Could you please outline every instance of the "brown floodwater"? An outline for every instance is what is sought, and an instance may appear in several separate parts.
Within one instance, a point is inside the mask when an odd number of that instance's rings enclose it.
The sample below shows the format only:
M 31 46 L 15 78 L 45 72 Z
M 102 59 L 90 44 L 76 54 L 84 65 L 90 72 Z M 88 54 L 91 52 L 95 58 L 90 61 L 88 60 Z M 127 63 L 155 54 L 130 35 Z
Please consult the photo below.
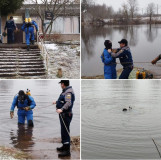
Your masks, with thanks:
M 58 154 L 55 147 L 61 146 L 60 139 L 60 127 L 58 115 L 55 111 L 55 106 L 51 105 L 52 101 L 56 100 L 61 92 L 60 84 L 58 84 L 59 80 L 0 80 L 0 140 L 0 146 L 3 146 L 20 150 L 28 154 L 34 158 L 43 159 L 58 159 Z M 33 111 L 34 113 L 34 128 L 28 128 L 26 124 L 23 126 L 17 126 L 17 107 L 15 110 L 13 119 L 10 119 L 10 114 L 9 116 L 10 108 L 11 104 L 14 96 L 17 94 L 20 89 L 27 90 L 25 89 L 29 88 L 34 99 L 37 105 Z M 80 80 L 74 80 L 70 82 L 74 89 L 76 95 L 76 99 L 73 110 L 74 116 L 71 125 L 71 136 L 80 136 Z M 79 159 L 79 153 L 72 145 L 71 159 Z

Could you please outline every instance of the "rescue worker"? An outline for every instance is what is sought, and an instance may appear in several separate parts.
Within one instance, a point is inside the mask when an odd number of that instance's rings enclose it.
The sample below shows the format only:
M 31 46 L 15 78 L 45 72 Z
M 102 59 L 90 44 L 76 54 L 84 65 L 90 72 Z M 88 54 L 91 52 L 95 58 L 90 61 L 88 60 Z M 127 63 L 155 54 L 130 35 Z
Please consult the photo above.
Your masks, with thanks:
M 8 44 L 14 43 L 14 30 L 17 30 L 17 27 L 14 21 L 13 17 L 12 15 L 8 21 L 7 20 L 5 25 L 4 32 L 5 32 L 7 28 L 7 38 Z
M 107 51 L 111 54 L 111 56 L 115 58 L 119 58 L 120 60 L 121 65 L 123 66 L 123 70 L 119 78 L 120 79 L 128 79 L 130 74 L 133 69 L 133 62 L 132 55 L 130 49 L 128 45 L 128 41 L 126 39 L 122 39 L 122 40 L 118 42 L 120 44 L 120 48 L 117 49 L 116 53 L 114 53 L 110 50 Z
M 62 153 L 58 154 L 58 157 L 62 157 L 69 156 L 71 155 L 70 150 L 70 131 L 70 125 L 73 115 L 72 110 L 74 103 L 75 99 L 75 95 L 73 90 L 71 86 L 69 86 L 69 80 L 61 80 L 59 83 L 61 84 L 62 92 L 59 97 L 58 100 L 53 102 L 53 104 L 56 104 L 56 111 L 59 115 L 59 117 L 61 128 L 61 133 L 62 145 L 59 149 L 58 147 L 57 150 L 58 151 Z
M 104 78 L 107 79 L 115 79 L 117 78 L 116 69 L 116 59 L 112 57 L 111 56 L 109 52 L 108 53 L 109 48 L 111 51 L 112 47 L 112 42 L 109 40 L 107 40 L 104 42 L 105 48 L 101 56 L 102 61 L 104 64 Z
M 11 119 L 13 118 L 14 114 L 14 110 L 17 105 L 18 111 L 17 113 L 18 117 L 18 124 L 21 125 L 19 124 L 24 124 L 25 122 L 25 118 L 27 119 L 27 123 L 29 127 L 33 127 L 34 123 L 33 125 L 33 113 L 32 109 L 34 109 L 36 105 L 35 101 L 34 100 L 31 96 L 26 95 L 24 91 L 22 90 L 20 90 L 18 94 L 18 95 L 15 96 L 12 103 L 10 111 L 10 115 Z
M 30 48 L 30 40 L 31 38 L 31 42 L 34 46 L 35 35 L 34 37 L 34 25 L 36 29 L 37 32 L 38 30 L 38 26 L 36 22 L 32 20 L 30 19 L 32 18 L 25 18 L 25 22 L 23 24 L 21 28 L 24 32 L 25 31 L 26 42 L 27 46 L 27 49 L 29 52 Z
M 158 62 L 161 58 L 161 54 L 158 56 L 151 62 L 153 65 L 157 63 L 157 60 Z

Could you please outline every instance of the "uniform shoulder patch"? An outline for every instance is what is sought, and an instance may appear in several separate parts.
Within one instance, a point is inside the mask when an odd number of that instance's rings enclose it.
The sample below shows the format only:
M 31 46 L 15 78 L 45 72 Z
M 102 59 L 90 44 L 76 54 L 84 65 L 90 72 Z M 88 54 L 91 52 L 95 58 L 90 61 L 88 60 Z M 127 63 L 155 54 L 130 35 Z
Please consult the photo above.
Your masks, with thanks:
M 67 93 L 65 97 L 67 100 L 71 100 L 71 94 L 69 93 Z

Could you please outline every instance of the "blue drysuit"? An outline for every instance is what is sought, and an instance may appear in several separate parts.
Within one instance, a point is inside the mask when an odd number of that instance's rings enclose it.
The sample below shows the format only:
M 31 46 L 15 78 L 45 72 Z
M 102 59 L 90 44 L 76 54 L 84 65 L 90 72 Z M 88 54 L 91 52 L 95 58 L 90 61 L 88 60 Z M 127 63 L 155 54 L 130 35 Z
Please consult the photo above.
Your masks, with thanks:
M 36 29 L 37 32 L 38 30 L 38 26 L 36 22 L 34 21 L 30 22 L 32 23 L 26 23 L 24 22 L 21 28 L 24 32 L 25 30 L 26 44 L 29 45 L 30 45 L 30 37 L 33 42 L 35 40 L 34 31 L 34 25 Z
M 14 30 L 16 29 L 16 25 L 13 19 L 11 19 L 7 21 L 4 29 L 5 31 L 7 28 L 7 37 L 8 43 L 13 43 L 14 41 Z
M 116 69 L 116 59 L 112 57 L 111 56 L 107 50 L 108 49 L 104 49 L 103 53 L 101 57 L 102 61 L 104 64 L 104 75 L 105 79 L 116 79 L 117 78 Z
M 9 110 L 14 111 L 14 110 L 17 105 L 18 111 L 17 113 L 18 117 L 18 123 L 23 124 L 25 123 L 25 118 L 27 118 L 27 122 L 30 120 L 34 121 L 33 120 L 33 113 L 32 109 L 34 109 L 36 105 L 35 101 L 34 100 L 31 96 L 27 96 L 29 97 L 25 99 L 23 105 L 18 99 L 18 95 L 16 95 L 13 100 L 11 107 L 11 109 Z M 29 105 L 31 110 L 27 111 L 26 111 L 22 108 L 27 107 L 28 107 Z
M 126 47 L 120 48 L 117 50 L 117 53 L 111 53 L 111 56 L 115 58 L 119 58 L 120 60 L 121 65 L 123 66 L 123 70 L 119 78 L 120 79 L 128 79 L 128 78 L 130 74 L 133 69 L 133 61 L 131 52 L 129 47 L 128 46 L 124 46 Z

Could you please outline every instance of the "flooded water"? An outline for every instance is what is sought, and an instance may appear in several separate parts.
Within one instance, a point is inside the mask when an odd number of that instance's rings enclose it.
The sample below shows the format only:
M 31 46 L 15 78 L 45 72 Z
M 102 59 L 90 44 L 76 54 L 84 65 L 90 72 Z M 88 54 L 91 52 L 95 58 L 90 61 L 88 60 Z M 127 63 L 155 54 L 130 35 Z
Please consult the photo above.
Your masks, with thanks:
M 85 159 L 159 159 L 159 155 L 151 138 L 153 138 L 157 144 L 160 151 L 161 152 L 161 133 L 161 81 L 125 81 L 114 81 L 96 80 L 88 81 L 84 80 L 82 83 L 82 115 L 81 113 L 82 119 L 82 158 Z M 124 107 L 128 108 L 130 105 L 132 109 L 125 112 L 121 111 Z
M 90 76 L 103 75 L 103 63 L 101 62 L 100 55 L 102 54 L 104 47 L 104 43 L 105 39 L 110 39 L 113 43 L 113 48 L 118 48 L 119 46 L 118 41 L 122 39 L 122 38 L 126 38 L 129 42 L 129 45 L 131 49 L 133 57 L 135 67 L 145 68 L 145 69 L 149 70 L 154 73 L 157 77 L 155 78 L 161 78 L 161 64 L 157 64 L 156 66 L 153 66 L 150 62 L 157 56 L 161 53 L 161 44 L 160 46 L 161 38 L 161 25 L 135 25 L 133 26 L 114 26 L 94 27 L 90 26 L 82 28 L 82 76 Z M 122 68 L 122 66 L 121 65 L 117 65 L 117 69 Z M 119 60 L 116 61 L 119 62 Z M 144 63 L 147 62 L 149 63 Z
M 0 83 L 0 142 L 0 146 L 13 147 L 21 150 L 28 153 L 34 157 L 39 158 L 45 159 L 49 158 L 50 159 L 57 159 L 56 147 L 60 146 L 62 145 L 53 139 L 60 137 L 60 128 L 59 119 L 57 114 L 55 110 L 55 105 L 51 106 L 52 102 L 57 99 L 61 92 L 60 84 L 57 83 L 60 81 L 54 80 L 1 80 Z M 34 129 L 27 128 L 27 126 L 23 127 L 18 127 L 17 122 L 17 109 L 15 109 L 15 114 L 13 119 L 10 119 L 10 108 L 13 98 L 21 89 L 25 90 L 29 88 L 34 99 L 37 105 L 33 112 L 34 112 Z M 76 99 L 73 110 L 74 116 L 71 125 L 71 136 L 80 136 L 80 81 L 76 80 L 72 80 L 70 85 L 72 85 L 76 95 Z M 73 151 L 71 154 L 73 159 L 79 158 L 79 153 Z

